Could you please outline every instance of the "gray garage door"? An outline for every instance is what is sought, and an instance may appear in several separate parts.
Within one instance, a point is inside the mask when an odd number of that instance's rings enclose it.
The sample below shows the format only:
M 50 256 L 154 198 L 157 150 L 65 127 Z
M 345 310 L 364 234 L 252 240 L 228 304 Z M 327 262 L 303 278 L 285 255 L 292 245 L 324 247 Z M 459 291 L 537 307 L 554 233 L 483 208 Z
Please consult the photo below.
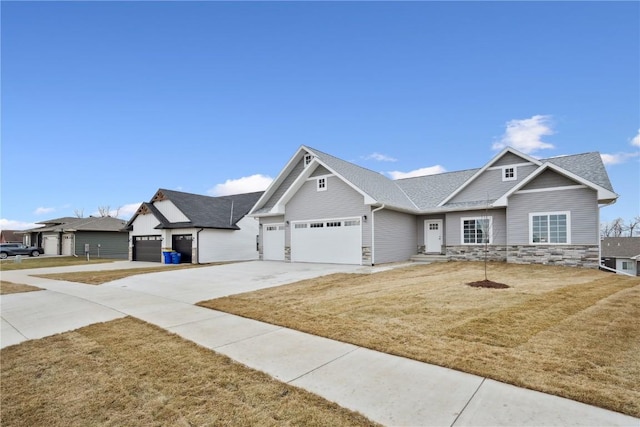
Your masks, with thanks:
M 161 236 L 134 236 L 133 259 L 135 261 L 162 262 L 161 251 L 161 242 L 162 244 Z
M 192 235 L 172 235 L 172 249 L 180 253 L 181 257 L 180 262 L 183 263 L 192 263 Z

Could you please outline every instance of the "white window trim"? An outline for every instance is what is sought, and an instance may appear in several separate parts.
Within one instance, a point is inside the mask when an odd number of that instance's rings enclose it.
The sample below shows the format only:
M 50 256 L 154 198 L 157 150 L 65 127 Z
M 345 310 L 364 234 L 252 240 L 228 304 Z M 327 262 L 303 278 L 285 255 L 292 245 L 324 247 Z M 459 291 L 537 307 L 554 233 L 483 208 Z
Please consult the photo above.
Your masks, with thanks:
M 464 222 L 471 220 L 480 220 L 489 219 L 489 228 L 488 232 L 489 240 L 488 244 L 490 245 L 493 244 L 493 216 L 475 216 L 473 217 L 460 217 L 460 239 L 461 245 L 470 246 L 485 245 L 485 243 L 464 243 Z
M 313 155 L 309 154 L 305 154 L 304 157 L 304 167 L 306 168 L 313 160 Z
M 510 166 L 506 166 L 502 167 L 502 181 L 516 181 L 517 179 L 517 167 L 513 165 L 508 165 Z M 505 176 L 507 171 L 507 169 L 513 169 L 513 177 L 507 177 Z
M 529 213 L 529 231 L 528 240 L 530 245 L 556 245 L 571 245 L 571 211 L 556 211 L 554 212 L 535 212 Z M 566 215 L 567 223 L 566 225 L 567 229 L 567 241 L 562 243 L 540 242 L 533 242 L 533 216 L 550 216 L 552 215 Z
M 326 177 L 318 177 L 316 180 L 316 187 L 317 191 L 325 191 L 327 190 L 328 180 Z M 321 181 L 323 184 L 323 186 L 321 186 Z

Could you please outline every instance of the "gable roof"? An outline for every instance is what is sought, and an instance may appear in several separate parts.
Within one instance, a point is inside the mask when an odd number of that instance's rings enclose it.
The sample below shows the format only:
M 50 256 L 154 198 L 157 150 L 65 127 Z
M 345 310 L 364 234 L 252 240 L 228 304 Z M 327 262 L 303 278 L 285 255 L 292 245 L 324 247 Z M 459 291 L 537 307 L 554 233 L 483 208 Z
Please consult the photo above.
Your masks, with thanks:
M 0 230 L 0 241 L 9 243 L 16 242 L 22 242 L 22 237 L 18 234 L 16 234 L 20 232 L 19 231 L 13 230 Z
M 45 226 L 31 229 L 23 231 L 24 233 L 49 231 L 54 232 L 96 231 L 103 231 L 112 232 L 121 231 L 126 222 L 122 219 L 111 217 L 90 217 L 84 218 L 66 217 L 39 222 Z
M 551 169 L 597 191 L 599 201 L 610 203 L 618 197 L 613 190 L 599 153 L 595 152 L 538 160 L 511 147 L 506 147 L 481 168 L 402 179 L 394 181 L 381 174 L 346 161 L 313 148 L 303 145 L 296 152 L 255 205 L 249 214 L 257 216 L 282 214 L 284 205 L 311 174 L 314 168 L 322 165 L 358 192 L 363 195 L 365 204 L 383 206 L 392 209 L 420 213 L 468 209 L 476 209 L 479 205 L 486 206 L 487 200 L 470 201 L 458 203 L 448 203 L 456 195 L 492 166 L 499 167 L 499 161 L 509 155 L 509 162 L 519 157 L 524 164 L 531 164 L 538 168 L 518 183 L 514 181 L 513 186 L 504 194 L 488 201 L 493 207 L 506 205 L 506 197 L 521 188 L 545 170 Z M 311 163 L 301 172 L 295 169 L 307 153 L 313 156 Z M 292 182 L 290 175 L 295 171 L 297 175 Z
M 601 256 L 605 257 L 632 258 L 640 255 L 640 237 L 604 237 L 601 242 Z
M 161 229 L 192 228 L 209 228 L 238 230 L 237 223 L 246 215 L 264 192 L 257 192 L 225 196 L 214 197 L 163 189 L 159 189 L 150 201 L 143 203 L 126 225 L 126 229 L 131 229 L 134 219 L 146 210 L 150 211 L 160 223 L 156 228 Z M 155 201 L 170 200 L 189 220 L 181 222 L 170 222 L 154 205 Z

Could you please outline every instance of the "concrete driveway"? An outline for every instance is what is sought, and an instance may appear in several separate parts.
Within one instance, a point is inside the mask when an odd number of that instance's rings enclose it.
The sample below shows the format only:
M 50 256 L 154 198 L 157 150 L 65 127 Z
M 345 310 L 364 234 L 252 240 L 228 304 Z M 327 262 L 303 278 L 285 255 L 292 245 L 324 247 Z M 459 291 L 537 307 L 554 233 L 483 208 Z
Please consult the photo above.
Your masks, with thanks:
M 283 284 L 337 272 L 374 273 L 388 268 L 269 262 L 248 262 L 234 264 L 164 272 L 132 277 L 97 286 L 35 278 L 28 275 L 49 272 L 53 269 L 3 272 L 3 280 L 35 285 L 48 290 L 0 296 L 2 320 L 2 347 L 95 323 L 130 315 L 161 327 L 285 382 L 301 387 L 386 425 L 401 426 L 566 426 L 639 426 L 639 419 L 555 396 L 519 388 L 480 377 L 387 354 L 265 323 L 195 306 L 194 302 Z M 134 268 L 142 264 L 121 262 L 102 266 L 94 265 L 90 269 Z

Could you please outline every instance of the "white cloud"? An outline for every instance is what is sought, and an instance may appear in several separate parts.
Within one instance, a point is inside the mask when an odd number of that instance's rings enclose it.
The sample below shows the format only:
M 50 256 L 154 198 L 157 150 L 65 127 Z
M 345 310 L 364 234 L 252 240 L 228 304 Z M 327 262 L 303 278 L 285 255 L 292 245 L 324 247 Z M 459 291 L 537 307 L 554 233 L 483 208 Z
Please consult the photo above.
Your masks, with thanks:
M 43 226 L 40 224 L 30 223 L 22 221 L 10 220 L 1 217 L 0 222 L 0 229 L 5 230 L 22 230 L 34 228 Z
M 627 153 L 605 154 L 601 154 L 602 161 L 606 165 L 613 165 L 623 163 L 632 158 L 640 156 L 640 152 L 636 152 L 634 153 Z
M 137 203 L 133 203 L 124 205 L 121 207 L 116 211 L 112 211 L 111 216 L 115 216 L 117 212 L 117 214 L 119 218 L 128 219 L 132 217 L 140 206 L 141 202 Z
M 446 169 L 440 165 L 436 165 L 434 166 L 422 168 L 407 172 L 393 171 L 388 172 L 389 176 L 394 180 L 399 179 L 410 178 L 419 176 L 432 175 L 441 173 L 446 172 Z
M 259 174 L 253 175 L 236 179 L 229 179 L 222 184 L 218 184 L 213 188 L 208 191 L 208 194 L 214 196 L 222 196 L 227 195 L 248 193 L 252 192 L 263 191 L 270 185 L 273 180 L 271 177 Z
M 38 207 L 34 212 L 35 215 L 41 215 L 46 214 L 52 212 L 56 210 L 55 208 L 47 207 Z
M 631 143 L 632 146 L 640 147 L 640 128 L 636 136 L 632 138 Z
M 396 162 L 397 160 L 398 159 L 376 152 L 364 157 L 365 160 L 371 160 L 389 162 Z
M 541 140 L 543 136 L 555 134 L 551 127 L 551 116 L 547 115 L 535 115 L 527 119 L 515 119 L 507 122 L 505 132 L 499 141 L 494 143 L 492 147 L 495 151 L 510 146 L 524 153 L 532 153 L 539 150 L 555 148 L 554 146 Z

